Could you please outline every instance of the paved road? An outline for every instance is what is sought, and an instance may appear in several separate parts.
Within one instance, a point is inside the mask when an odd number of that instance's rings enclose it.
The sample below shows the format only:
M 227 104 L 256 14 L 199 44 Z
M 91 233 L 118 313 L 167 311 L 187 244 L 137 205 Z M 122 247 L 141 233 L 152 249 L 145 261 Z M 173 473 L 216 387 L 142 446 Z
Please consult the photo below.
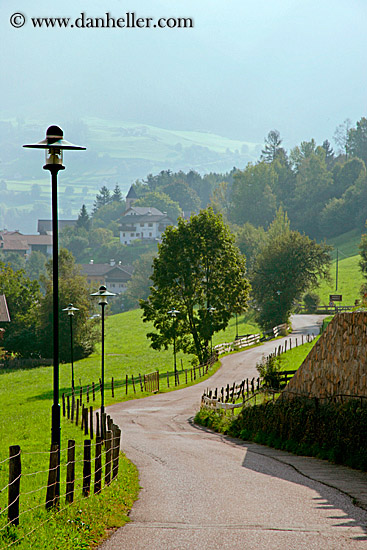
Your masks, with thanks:
M 142 490 L 131 514 L 131 522 L 118 531 L 102 545 L 101 550 L 186 550 L 265 549 L 350 550 L 367 548 L 367 512 L 353 505 L 350 498 L 337 490 L 312 479 L 314 468 L 320 461 L 303 458 L 307 475 L 301 475 L 302 467 L 296 469 L 287 463 L 287 454 L 275 450 L 273 455 L 267 448 L 222 436 L 197 427 L 191 421 L 198 408 L 203 388 L 209 385 L 215 387 L 256 375 L 255 365 L 264 353 L 269 354 L 274 348 L 274 343 L 267 343 L 261 348 L 255 348 L 224 358 L 222 367 L 211 379 L 190 388 L 111 406 L 108 411 L 123 430 L 122 448 L 139 469 Z M 302 316 L 294 318 L 294 337 L 309 332 L 316 332 L 316 317 Z

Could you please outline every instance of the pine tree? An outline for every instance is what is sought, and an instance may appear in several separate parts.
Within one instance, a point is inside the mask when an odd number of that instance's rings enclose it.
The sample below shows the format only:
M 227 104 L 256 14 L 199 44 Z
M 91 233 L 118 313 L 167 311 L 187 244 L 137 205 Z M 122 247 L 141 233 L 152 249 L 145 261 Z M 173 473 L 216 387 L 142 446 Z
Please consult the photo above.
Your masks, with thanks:
M 111 199 L 113 201 L 118 202 L 122 202 L 122 194 L 119 185 L 116 183 Z
M 90 218 L 87 211 L 85 204 L 83 204 L 79 214 L 78 219 L 76 224 L 78 228 L 83 228 L 87 230 L 87 232 L 90 228 Z
M 93 210 L 93 214 L 101 207 L 106 205 L 110 203 L 112 199 L 111 200 L 111 196 L 110 192 L 106 186 L 104 185 L 97 194 L 96 196 L 96 200 L 94 201 Z

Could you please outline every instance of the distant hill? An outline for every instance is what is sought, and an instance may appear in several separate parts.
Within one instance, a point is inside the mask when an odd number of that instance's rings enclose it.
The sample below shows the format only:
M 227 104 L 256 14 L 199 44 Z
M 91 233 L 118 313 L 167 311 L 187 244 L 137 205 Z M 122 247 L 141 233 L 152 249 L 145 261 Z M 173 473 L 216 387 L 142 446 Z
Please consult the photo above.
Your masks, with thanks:
M 202 131 L 190 131 L 169 130 L 146 125 L 92 118 L 62 124 L 66 138 L 74 143 L 87 146 L 87 152 L 65 152 L 65 164 L 67 168 L 59 177 L 59 195 L 60 217 L 69 218 L 77 215 L 83 202 L 90 208 L 99 189 L 103 184 L 112 189 L 117 182 L 124 194 L 136 179 L 142 179 L 150 173 L 158 173 L 162 170 L 183 171 L 195 170 L 202 174 L 209 172 L 225 173 L 235 167 L 242 168 L 250 161 L 255 161 L 261 148 L 259 144 L 235 140 Z M 10 120 L 0 119 L 0 187 L 2 199 L 0 209 L 0 228 L 17 229 L 26 232 L 35 232 L 37 219 L 50 217 L 50 193 L 49 176 L 42 170 L 43 152 L 24 150 L 21 145 L 43 139 L 47 126 L 55 121 Z

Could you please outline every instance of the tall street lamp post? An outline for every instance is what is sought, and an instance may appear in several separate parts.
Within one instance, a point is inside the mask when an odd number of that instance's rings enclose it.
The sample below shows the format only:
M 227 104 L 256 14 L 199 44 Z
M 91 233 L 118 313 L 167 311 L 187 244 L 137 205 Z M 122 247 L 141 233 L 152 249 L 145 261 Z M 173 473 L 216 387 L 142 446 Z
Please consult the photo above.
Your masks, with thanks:
M 74 145 L 63 139 L 63 132 L 60 127 L 53 125 L 48 128 L 46 132 L 46 138 L 38 143 L 24 145 L 23 147 L 37 149 L 45 149 L 46 160 L 43 169 L 48 170 L 51 175 L 52 203 L 52 239 L 53 251 L 52 255 L 53 265 L 53 273 L 52 277 L 53 285 L 53 395 L 51 436 L 52 444 L 57 444 L 60 451 L 61 435 L 61 420 L 59 400 L 59 319 L 58 286 L 58 212 L 57 187 L 58 171 L 66 169 L 63 165 L 63 150 L 85 150 L 85 147 Z
M 74 307 L 71 303 L 61 311 L 66 311 L 70 320 L 70 342 L 71 364 L 71 371 L 72 375 L 71 384 L 73 393 L 75 392 L 74 377 L 73 353 L 73 323 L 74 311 L 79 311 L 79 309 Z
M 175 382 L 175 386 L 177 386 L 177 376 L 176 355 L 176 317 L 180 312 L 177 310 L 173 308 L 172 310 L 168 311 L 168 314 L 172 317 L 173 321 L 173 329 L 174 349 L 174 370 Z
M 107 291 L 106 286 L 101 285 L 98 291 L 90 295 L 93 296 L 100 297 L 99 304 L 102 310 L 102 337 L 101 360 L 101 435 L 103 438 L 103 425 L 102 416 L 105 412 L 104 401 L 104 348 L 104 340 L 105 332 L 104 328 L 105 312 L 105 308 L 108 303 L 107 298 L 109 296 L 115 296 L 115 294 Z

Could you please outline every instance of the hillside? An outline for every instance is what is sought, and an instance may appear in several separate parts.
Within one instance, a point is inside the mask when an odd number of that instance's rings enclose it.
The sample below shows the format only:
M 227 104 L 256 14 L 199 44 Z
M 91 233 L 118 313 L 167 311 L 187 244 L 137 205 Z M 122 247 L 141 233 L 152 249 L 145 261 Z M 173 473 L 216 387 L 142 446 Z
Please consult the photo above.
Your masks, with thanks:
M 331 254 L 333 259 L 332 265 L 330 273 L 332 282 L 328 283 L 322 281 L 320 287 L 317 291 L 321 300 L 321 304 L 326 305 L 329 303 L 329 294 L 342 294 L 343 299 L 340 305 L 353 305 L 356 299 L 360 299 L 360 289 L 363 279 L 359 266 L 360 257 L 358 248 L 361 238 L 361 232 L 357 230 L 353 230 L 336 238 L 327 240 L 327 244 L 333 245 L 334 249 Z M 338 284 L 336 288 L 336 262 L 337 248 L 339 257 L 338 266 Z
M 183 171 L 195 170 L 201 173 L 230 171 L 234 166 L 243 167 L 251 160 L 255 160 L 261 147 L 254 143 L 240 141 L 201 131 L 178 131 L 114 120 L 90 118 L 84 120 L 60 122 L 65 132 L 65 139 L 87 147 L 86 151 L 65 154 L 66 170 L 59 177 L 59 205 L 61 218 L 75 217 L 84 202 L 89 210 L 100 187 L 105 184 L 112 190 L 117 182 L 124 195 L 135 180 L 144 178 L 150 173 L 158 173 L 162 170 Z M 37 218 L 48 218 L 50 214 L 50 186 L 48 174 L 42 171 L 43 157 L 42 152 L 22 150 L 23 143 L 32 143 L 43 139 L 49 121 L 34 121 L 0 120 L 0 187 L 2 194 L 2 202 L 0 210 L 0 228 L 19 229 L 24 232 L 35 232 Z

